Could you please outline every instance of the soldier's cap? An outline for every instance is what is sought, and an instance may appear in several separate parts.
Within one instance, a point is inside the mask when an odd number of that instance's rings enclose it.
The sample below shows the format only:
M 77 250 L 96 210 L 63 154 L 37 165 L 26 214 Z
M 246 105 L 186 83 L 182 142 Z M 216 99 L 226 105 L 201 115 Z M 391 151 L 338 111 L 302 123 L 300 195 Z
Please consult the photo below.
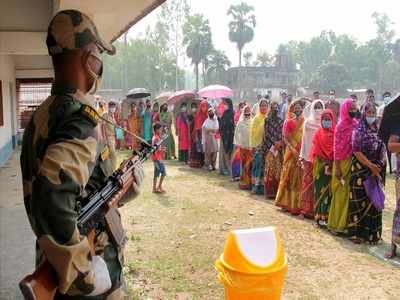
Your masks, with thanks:
M 95 43 L 101 51 L 105 51 L 107 54 L 111 55 L 115 54 L 115 47 L 101 38 L 93 21 L 85 14 L 76 10 L 64 10 L 59 12 L 54 16 L 49 25 L 46 42 L 49 54 L 51 56 L 83 48 L 91 43 Z

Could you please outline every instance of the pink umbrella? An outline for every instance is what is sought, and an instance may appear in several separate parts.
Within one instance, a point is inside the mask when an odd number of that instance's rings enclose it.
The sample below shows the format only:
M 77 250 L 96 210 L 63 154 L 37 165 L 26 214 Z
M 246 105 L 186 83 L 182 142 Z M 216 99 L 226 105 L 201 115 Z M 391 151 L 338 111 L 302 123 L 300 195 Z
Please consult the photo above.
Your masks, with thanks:
M 167 101 L 168 105 L 172 105 L 186 98 L 192 99 L 195 98 L 195 94 L 193 91 L 187 90 L 182 90 L 176 92 L 169 97 Z
M 233 91 L 228 87 L 221 85 L 211 85 L 201 89 L 198 93 L 200 97 L 204 97 L 213 99 L 227 97 L 233 97 Z

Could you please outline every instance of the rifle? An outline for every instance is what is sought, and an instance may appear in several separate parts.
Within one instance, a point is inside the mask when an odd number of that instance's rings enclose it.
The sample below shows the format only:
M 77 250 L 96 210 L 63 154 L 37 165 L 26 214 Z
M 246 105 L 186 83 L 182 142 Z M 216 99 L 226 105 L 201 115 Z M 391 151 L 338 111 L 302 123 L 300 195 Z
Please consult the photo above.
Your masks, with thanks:
M 152 146 L 146 143 L 142 143 L 142 149 L 121 163 L 120 167 L 109 177 L 101 188 L 89 194 L 81 203 L 88 203 L 81 208 L 78 207 L 78 215 L 77 224 L 81 234 L 87 236 L 89 242 L 92 247 L 91 252 L 94 256 L 94 246 L 95 230 L 99 220 L 103 220 L 107 212 L 112 208 L 118 207 L 121 199 L 131 188 L 134 181 L 134 177 L 133 172 L 138 163 L 142 163 L 148 159 L 155 151 L 159 149 L 162 143 L 169 137 L 167 133 L 156 145 Z M 49 262 L 45 259 L 36 269 L 33 273 L 23 278 L 19 285 L 20 290 L 26 300 L 52 300 L 55 296 L 58 287 L 57 274 Z

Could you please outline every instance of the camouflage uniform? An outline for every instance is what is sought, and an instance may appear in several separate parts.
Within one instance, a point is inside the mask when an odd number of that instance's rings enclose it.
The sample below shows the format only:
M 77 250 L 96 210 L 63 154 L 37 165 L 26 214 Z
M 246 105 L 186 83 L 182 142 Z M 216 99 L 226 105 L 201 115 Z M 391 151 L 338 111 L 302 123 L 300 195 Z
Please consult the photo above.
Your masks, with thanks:
M 93 97 L 78 90 L 74 87 L 56 82 L 52 88 L 51 96 L 35 111 L 24 134 L 21 157 L 21 166 L 23 178 L 24 202 L 31 226 L 37 238 L 36 247 L 36 263 L 39 264 L 45 257 L 54 268 L 58 276 L 59 286 L 57 299 L 122 299 L 122 250 L 114 245 L 102 224 L 96 229 L 95 248 L 96 255 L 102 256 L 107 265 L 112 285 L 111 291 L 97 297 L 84 297 L 94 289 L 94 274 L 91 261 L 90 247 L 87 238 L 81 236 L 77 226 L 77 200 L 87 192 L 100 187 L 110 174 L 112 168 L 109 153 L 106 147 L 99 142 L 98 114 L 95 109 Z M 96 29 L 87 16 L 75 11 L 64 11 L 57 14 L 50 25 L 47 41 L 50 54 L 58 54 L 66 50 L 77 49 L 94 42 L 110 53 L 113 49 L 99 39 Z M 72 32 L 75 39 L 62 39 L 63 31 Z

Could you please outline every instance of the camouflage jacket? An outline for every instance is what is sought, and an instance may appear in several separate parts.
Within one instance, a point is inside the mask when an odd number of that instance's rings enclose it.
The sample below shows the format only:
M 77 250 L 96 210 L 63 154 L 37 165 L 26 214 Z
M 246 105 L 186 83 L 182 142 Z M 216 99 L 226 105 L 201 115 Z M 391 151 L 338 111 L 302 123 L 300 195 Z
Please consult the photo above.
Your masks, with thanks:
M 80 235 L 76 222 L 77 218 L 76 201 L 84 193 L 85 189 L 99 188 L 111 172 L 110 162 L 104 147 L 98 141 L 99 130 L 98 117 L 91 97 L 70 86 L 54 84 L 50 95 L 45 101 L 34 113 L 24 133 L 22 151 L 20 160 L 23 179 L 24 201 L 27 214 L 32 228 L 37 238 L 37 253 L 36 264 L 40 263 L 44 255 L 57 272 L 59 284 L 59 292 L 68 295 L 82 295 L 89 294 L 94 288 L 94 275 L 91 263 L 90 247 L 87 238 Z M 95 247 L 96 255 L 100 255 L 105 259 L 113 285 L 114 290 L 120 286 L 122 273 L 122 254 L 112 244 L 105 229 L 100 228 L 96 233 Z

